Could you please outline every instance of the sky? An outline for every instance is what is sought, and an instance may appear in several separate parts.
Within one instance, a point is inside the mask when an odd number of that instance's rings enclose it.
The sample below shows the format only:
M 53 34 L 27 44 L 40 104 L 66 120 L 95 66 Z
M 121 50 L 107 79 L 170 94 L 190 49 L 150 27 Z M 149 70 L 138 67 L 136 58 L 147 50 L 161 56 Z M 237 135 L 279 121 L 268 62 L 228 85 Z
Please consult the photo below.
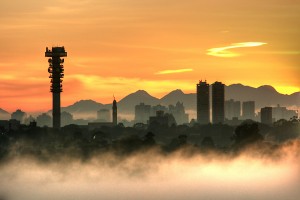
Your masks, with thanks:
M 118 100 L 137 90 L 142 89 L 159 98 L 175 89 L 181 89 L 186 93 L 194 93 L 199 80 L 206 80 L 210 83 L 221 81 L 227 85 L 238 83 L 254 87 L 265 85 L 272 85 L 278 91 L 287 95 L 300 90 L 300 45 L 299 40 L 300 0 L 254 0 L 250 1 L 238 0 L 142 0 L 54 0 L 50 1 L 30 0 L 0 0 L 0 71 L 0 107 L 10 112 L 20 108 L 28 112 L 45 111 L 51 108 L 51 98 L 47 59 L 44 55 L 46 47 L 64 46 L 69 55 L 65 60 L 65 76 L 63 84 L 62 106 L 67 106 L 81 99 L 91 99 L 103 103 L 111 103 L 114 95 Z

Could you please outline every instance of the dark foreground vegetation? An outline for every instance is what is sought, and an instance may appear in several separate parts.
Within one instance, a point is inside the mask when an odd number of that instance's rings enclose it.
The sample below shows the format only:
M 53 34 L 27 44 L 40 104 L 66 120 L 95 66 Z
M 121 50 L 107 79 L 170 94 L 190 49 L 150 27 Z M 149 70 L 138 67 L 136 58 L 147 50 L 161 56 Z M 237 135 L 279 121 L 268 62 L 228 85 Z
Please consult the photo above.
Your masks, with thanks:
M 192 128 L 184 125 L 179 126 L 167 127 L 157 126 L 144 129 L 136 127 L 125 127 L 121 125 L 114 127 L 105 127 L 91 131 L 89 131 L 87 127 L 74 125 L 68 125 L 59 130 L 46 127 L 36 127 L 24 126 L 17 130 L 6 130 L 1 127 L 0 142 L 0 161 L 5 162 L 8 158 L 30 156 L 37 158 L 42 161 L 53 161 L 68 157 L 83 160 L 87 160 L 98 155 L 109 152 L 121 157 L 154 149 L 162 154 L 167 155 L 182 149 L 188 150 L 189 153 L 202 153 L 215 152 L 223 154 L 238 155 L 241 150 L 252 147 L 264 154 L 272 154 L 283 144 L 295 139 L 300 139 L 300 120 L 295 118 L 288 121 L 284 120 L 280 120 L 269 126 L 251 121 L 246 121 L 239 126 L 235 127 L 220 124 L 218 125 L 194 125 Z

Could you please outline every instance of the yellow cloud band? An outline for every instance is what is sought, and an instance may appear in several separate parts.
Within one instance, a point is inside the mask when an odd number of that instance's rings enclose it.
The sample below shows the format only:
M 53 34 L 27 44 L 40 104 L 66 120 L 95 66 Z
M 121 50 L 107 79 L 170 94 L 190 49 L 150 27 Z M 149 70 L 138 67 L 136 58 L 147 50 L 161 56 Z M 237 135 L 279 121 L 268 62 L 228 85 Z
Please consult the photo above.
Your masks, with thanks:
M 189 69 L 184 69 L 170 70 L 166 70 L 160 71 L 154 74 L 162 75 L 163 74 L 167 74 L 180 73 L 193 71 L 193 69 L 187 68 Z
M 215 56 L 220 57 L 236 57 L 241 55 L 242 54 L 236 53 L 229 51 L 229 49 L 239 48 L 248 47 L 254 47 L 261 46 L 266 44 L 268 43 L 258 42 L 244 42 L 242 43 L 234 43 L 229 46 L 216 48 L 212 48 L 207 50 L 208 51 L 207 55 Z

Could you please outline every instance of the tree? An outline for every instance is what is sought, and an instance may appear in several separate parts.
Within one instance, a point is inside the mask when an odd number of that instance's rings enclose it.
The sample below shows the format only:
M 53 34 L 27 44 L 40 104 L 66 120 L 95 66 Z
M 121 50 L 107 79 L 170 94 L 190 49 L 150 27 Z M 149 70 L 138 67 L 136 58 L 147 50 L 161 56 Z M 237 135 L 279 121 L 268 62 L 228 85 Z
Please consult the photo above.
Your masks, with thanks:
M 174 151 L 179 149 L 187 145 L 187 135 L 183 134 L 180 135 L 176 138 L 172 139 L 172 140 L 168 146 L 166 148 L 167 151 Z
M 235 141 L 235 145 L 238 147 L 242 147 L 247 146 L 247 145 L 256 143 L 263 140 L 264 139 L 262 135 L 259 132 L 258 124 L 256 123 L 244 123 L 236 128 L 235 131 L 233 138 Z
M 215 146 L 214 142 L 212 138 L 208 136 L 207 136 L 205 137 L 204 137 L 201 143 L 201 146 L 204 150 L 209 149 L 213 149 Z
M 154 141 L 154 136 L 155 136 L 151 131 L 147 133 L 144 138 L 143 143 L 144 145 L 148 146 L 152 146 L 156 144 L 155 139 Z

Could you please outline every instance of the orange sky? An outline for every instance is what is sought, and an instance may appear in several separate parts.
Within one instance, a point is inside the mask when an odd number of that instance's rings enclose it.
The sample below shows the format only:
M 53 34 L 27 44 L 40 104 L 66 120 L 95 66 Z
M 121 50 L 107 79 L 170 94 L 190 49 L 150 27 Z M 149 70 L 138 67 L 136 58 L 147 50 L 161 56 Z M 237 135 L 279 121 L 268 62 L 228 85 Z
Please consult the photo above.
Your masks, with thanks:
M 44 54 L 46 46 L 64 45 L 69 56 L 65 59 L 65 75 L 62 98 L 62 106 L 69 105 L 80 99 L 91 99 L 104 103 L 110 103 L 114 94 L 118 101 L 126 95 L 139 89 L 144 89 L 152 95 L 160 97 L 172 90 L 179 88 L 186 92 L 195 92 L 195 86 L 199 79 L 207 79 L 210 84 L 217 80 L 228 84 L 239 83 L 256 87 L 267 84 L 272 85 L 280 92 L 289 94 L 300 90 L 300 45 L 299 40 L 300 0 L 254 0 L 250 1 L 232 0 L 189 0 L 185 1 L 169 0 L 56 0 L 50 1 L 28 0 L 1 0 L 0 13 L 0 70 L 0 107 L 11 112 L 19 108 L 29 112 L 47 110 L 51 108 L 51 95 L 49 91 L 48 64 Z

